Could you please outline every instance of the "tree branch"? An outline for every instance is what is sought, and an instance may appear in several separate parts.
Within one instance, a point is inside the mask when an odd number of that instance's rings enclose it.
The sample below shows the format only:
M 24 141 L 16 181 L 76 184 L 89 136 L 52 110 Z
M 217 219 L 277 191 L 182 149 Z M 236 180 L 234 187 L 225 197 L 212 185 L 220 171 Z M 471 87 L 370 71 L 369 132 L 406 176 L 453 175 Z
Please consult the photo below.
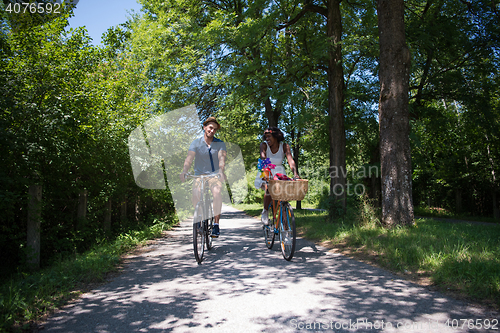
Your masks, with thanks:
M 296 23 L 308 12 L 312 12 L 317 13 L 325 17 L 326 19 L 327 15 L 327 8 L 325 7 L 320 6 L 307 3 L 305 6 L 294 18 L 287 22 L 283 24 L 279 25 L 274 29 L 279 30 L 281 30 L 286 28 Z

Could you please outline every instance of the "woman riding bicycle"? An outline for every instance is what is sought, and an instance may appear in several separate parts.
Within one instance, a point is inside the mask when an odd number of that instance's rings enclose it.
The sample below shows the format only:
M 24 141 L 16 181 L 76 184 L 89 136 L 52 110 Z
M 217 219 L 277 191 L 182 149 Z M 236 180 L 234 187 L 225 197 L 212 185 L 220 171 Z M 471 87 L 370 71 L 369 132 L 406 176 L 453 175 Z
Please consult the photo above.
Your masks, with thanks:
M 291 153 L 291 150 L 289 145 L 283 142 L 284 136 L 280 129 L 274 127 L 270 127 L 264 131 L 263 138 L 265 141 L 260 144 L 260 158 L 263 160 L 269 157 L 271 163 L 275 165 L 275 168 L 271 170 L 271 178 L 279 174 L 285 175 L 285 169 L 283 165 L 283 161 L 286 156 L 289 165 L 293 173 L 295 178 L 299 178 L 296 168 L 295 162 Z M 269 225 L 267 208 L 272 200 L 271 196 L 267 188 L 267 184 L 260 176 L 260 171 L 255 180 L 254 184 L 257 189 L 265 189 L 265 193 L 263 203 L 264 208 L 261 216 L 261 220 L 264 225 Z

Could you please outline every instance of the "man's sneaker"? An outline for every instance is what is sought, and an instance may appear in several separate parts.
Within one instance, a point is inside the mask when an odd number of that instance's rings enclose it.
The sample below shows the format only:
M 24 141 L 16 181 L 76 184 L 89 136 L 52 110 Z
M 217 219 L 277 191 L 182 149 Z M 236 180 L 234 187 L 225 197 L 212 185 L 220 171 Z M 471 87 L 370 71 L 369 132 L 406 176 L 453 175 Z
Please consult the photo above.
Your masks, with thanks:
M 266 226 L 270 225 L 269 224 L 268 213 L 268 211 L 264 209 L 262 212 L 261 218 L 261 222 Z
M 214 238 L 215 238 L 219 237 L 220 233 L 219 226 L 218 224 L 214 224 L 212 231 L 211 237 Z

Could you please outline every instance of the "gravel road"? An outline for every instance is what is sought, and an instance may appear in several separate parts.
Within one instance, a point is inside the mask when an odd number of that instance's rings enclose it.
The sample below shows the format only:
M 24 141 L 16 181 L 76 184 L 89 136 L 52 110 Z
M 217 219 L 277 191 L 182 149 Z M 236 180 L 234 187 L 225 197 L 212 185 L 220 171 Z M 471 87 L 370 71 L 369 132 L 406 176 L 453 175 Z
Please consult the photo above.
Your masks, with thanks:
M 192 247 L 192 225 L 190 221 L 183 222 L 165 237 L 150 245 L 147 250 L 129 257 L 120 274 L 56 313 L 43 324 L 43 332 L 280 332 L 453 332 L 500 331 L 499 314 L 466 304 L 402 279 L 388 272 L 334 253 L 303 239 L 298 239 L 296 253 L 291 262 L 284 261 L 276 244 L 271 251 L 264 246 L 260 221 L 225 205 L 221 222 L 221 237 L 214 241 L 214 248 L 208 252 L 202 265 L 195 263 Z M 489 322 L 491 329 L 485 330 L 483 325 Z M 466 325 L 461 319 L 469 320 Z

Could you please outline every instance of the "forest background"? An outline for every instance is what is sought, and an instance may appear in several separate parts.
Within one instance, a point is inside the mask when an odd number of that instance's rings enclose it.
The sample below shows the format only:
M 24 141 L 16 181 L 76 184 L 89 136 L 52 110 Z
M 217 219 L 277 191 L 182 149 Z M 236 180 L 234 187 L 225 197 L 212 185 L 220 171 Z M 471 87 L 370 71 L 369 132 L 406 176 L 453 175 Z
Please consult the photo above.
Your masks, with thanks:
M 143 9 L 126 23 L 109 29 L 103 38 L 103 46 L 93 46 L 84 27 L 67 31 L 67 18 L 72 13 L 34 15 L 7 12 L 3 3 L 0 33 L 0 151 L 1 160 L 0 177 L 0 250 L 3 255 L 1 274 L 5 277 L 30 263 L 29 224 L 35 220 L 40 223 L 38 265 L 47 266 L 63 257 L 80 253 L 127 230 L 156 223 L 158 217 L 176 219 L 169 191 L 140 189 L 134 182 L 126 139 L 132 131 L 152 117 L 191 104 L 197 105 L 201 119 L 214 114 L 223 126 L 218 137 L 241 146 L 248 177 L 248 193 L 243 202 L 261 202 L 262 193 L 252 187 L 261 135 L 266 126 L 276 125 L 286 133 L 286 141 L 291 145 L 301 176 L 310 180 L 310 190 L 303 204 L 309 207 L 330 209 L 340 215 L 346 206 L 355 205 L 360 193 L 368 195 L 376 207 L 381 204 L 379 105 L 379 38 L 376 1 L 337 1 L 341 19 L 341 37 L 334 46 L 343 52 L 335 65 L 341 65 L 341 106 L 345 137 L 345 171 L 345 205 L 332 201 L 331 190 L 331 118 L 329 111 L 328 67 L 331 38 L 327 33 L 326 3 L 309 1 L 222 1 L 140 0 Z M 456 213 L 500 219 L 498 167 L 500 161 L 499 138 L 500 104 L 499 71 L 500 6 L 498 0 L 405 0 L 405 33 L 411 61 L 409 77 L 409 112 L 413 202 L 416 207 L 444 209 Z

